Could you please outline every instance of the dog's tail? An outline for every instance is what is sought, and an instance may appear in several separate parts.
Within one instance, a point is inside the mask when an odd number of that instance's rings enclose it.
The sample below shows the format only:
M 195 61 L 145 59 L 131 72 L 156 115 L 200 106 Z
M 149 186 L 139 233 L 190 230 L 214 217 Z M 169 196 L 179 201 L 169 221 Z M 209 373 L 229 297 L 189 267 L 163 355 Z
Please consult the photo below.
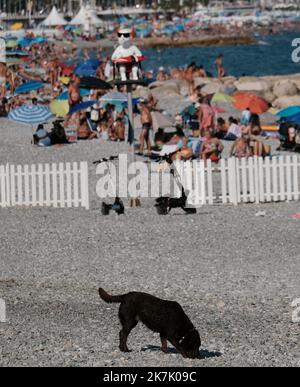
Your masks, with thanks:
M 102 300 L 103 300 L 107 303 L 122 303 L 126 295 L 114 296 L 109 295 L 104 289 L 100 288 L 99 290 L 99 294 Z

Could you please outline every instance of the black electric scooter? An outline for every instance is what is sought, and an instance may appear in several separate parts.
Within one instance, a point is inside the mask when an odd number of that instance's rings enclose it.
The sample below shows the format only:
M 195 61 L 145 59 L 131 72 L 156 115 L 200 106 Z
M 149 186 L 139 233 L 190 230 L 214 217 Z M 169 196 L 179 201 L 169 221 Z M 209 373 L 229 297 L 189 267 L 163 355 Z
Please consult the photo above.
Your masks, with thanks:
M 171 169 L 170 173 L 172 174 L 177 184 L 182 187 L 182 193 L 180 198 L 162 197 L 156 199 L 156 204 L 155 206 L 159 215 L 168 215 L 171 211 L 171 210 L 176 208 L 180 208 L 187 214 L 191 215 L 197 213 L 196 208 L 187 207 L 188 196 L 181 182 L 180 177 L 177 170 L 173 164 L 172 157 L 179 151 L 175 151 L 177 152 L 167 155 L 158 157 L 158 162 L 166 161 L 170 165 Z
M 125 209 L 124 205 L 122 201 L 119 197 L 116 197 L 114 203 L 112 204 L 102 203 L 101 212 L 103 216 L 107 216 L 109 215 L 111 211 L 113 211 L 118 215 L 124 215 L 125 213 Z M 111 172 L 109 164 L 110 161 L 114 161 L 119 159 L 119 156 L 112 156 L 109 158 L 104 158 L 100 160 L 93 163 L 95 165 L 103 164 L 104 163 L 108 163 L 108 165 L 109 175 L 111 179 Z

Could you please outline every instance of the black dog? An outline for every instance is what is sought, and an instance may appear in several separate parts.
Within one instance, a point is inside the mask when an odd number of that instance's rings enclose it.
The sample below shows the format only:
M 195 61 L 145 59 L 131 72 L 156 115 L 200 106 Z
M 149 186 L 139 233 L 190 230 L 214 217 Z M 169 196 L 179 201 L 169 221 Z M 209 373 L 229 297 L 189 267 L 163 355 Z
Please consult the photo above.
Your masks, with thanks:
M 188 198 L 186 194 L 184 189 L 182 187 L 182 196 L 179 198 L 162 197 L 157 199 L 156 200 L 156 204 L 155 206 L 159 215 L 166 215 L 170 213 L 172 209 L 179 208 L 183 210 L 188 214 L 196 214 L 197 210 L 194 208 L 190 208 L 186 207 Z
M 200 335 L 187 316 L 180 305 L 176 302 L 165 301 L 144 293 L 129 293 L 125 295 L 117 296 L 112 296 L 108 294 L 101 288 L 99 290 L 100 297 L 107 303 L 121 303 L 119 311 L 119 316 L 122 327 L 120 334 L 120 350 L 123 352 L 130 352 L 127 346 L 127 340 L 130 333 L 135 328 L 139 321 L 146 325 L 151 330 L 160 334 L 162 345 L 162 351 L 168 353 L 168 341 L 186 358 L 190 358 L 194 359 L 199 358 L 199 350 L 201 346 L 201 342 Z

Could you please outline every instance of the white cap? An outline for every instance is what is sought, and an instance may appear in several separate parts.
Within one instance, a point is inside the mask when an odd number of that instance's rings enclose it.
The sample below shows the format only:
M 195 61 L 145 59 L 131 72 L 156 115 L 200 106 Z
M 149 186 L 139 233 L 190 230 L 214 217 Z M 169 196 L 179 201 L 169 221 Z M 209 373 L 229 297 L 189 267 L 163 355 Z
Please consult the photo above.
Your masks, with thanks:
M 165 68 L 164 67 L 160 67 L 159 70 L 160 72 L 165 71 Z

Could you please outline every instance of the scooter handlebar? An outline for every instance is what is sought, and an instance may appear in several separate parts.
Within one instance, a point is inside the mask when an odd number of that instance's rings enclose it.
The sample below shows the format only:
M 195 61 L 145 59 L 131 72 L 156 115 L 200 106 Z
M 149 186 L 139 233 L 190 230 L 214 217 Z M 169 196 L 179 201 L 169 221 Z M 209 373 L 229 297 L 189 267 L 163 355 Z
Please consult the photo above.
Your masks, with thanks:
M 94 165 L 96 165 L 109 162 L 112 161 L 118 160 L 119 158 L 119 156 L 112 156 L 108 158 L 104 158 L 97 161 L 93 162 Z

